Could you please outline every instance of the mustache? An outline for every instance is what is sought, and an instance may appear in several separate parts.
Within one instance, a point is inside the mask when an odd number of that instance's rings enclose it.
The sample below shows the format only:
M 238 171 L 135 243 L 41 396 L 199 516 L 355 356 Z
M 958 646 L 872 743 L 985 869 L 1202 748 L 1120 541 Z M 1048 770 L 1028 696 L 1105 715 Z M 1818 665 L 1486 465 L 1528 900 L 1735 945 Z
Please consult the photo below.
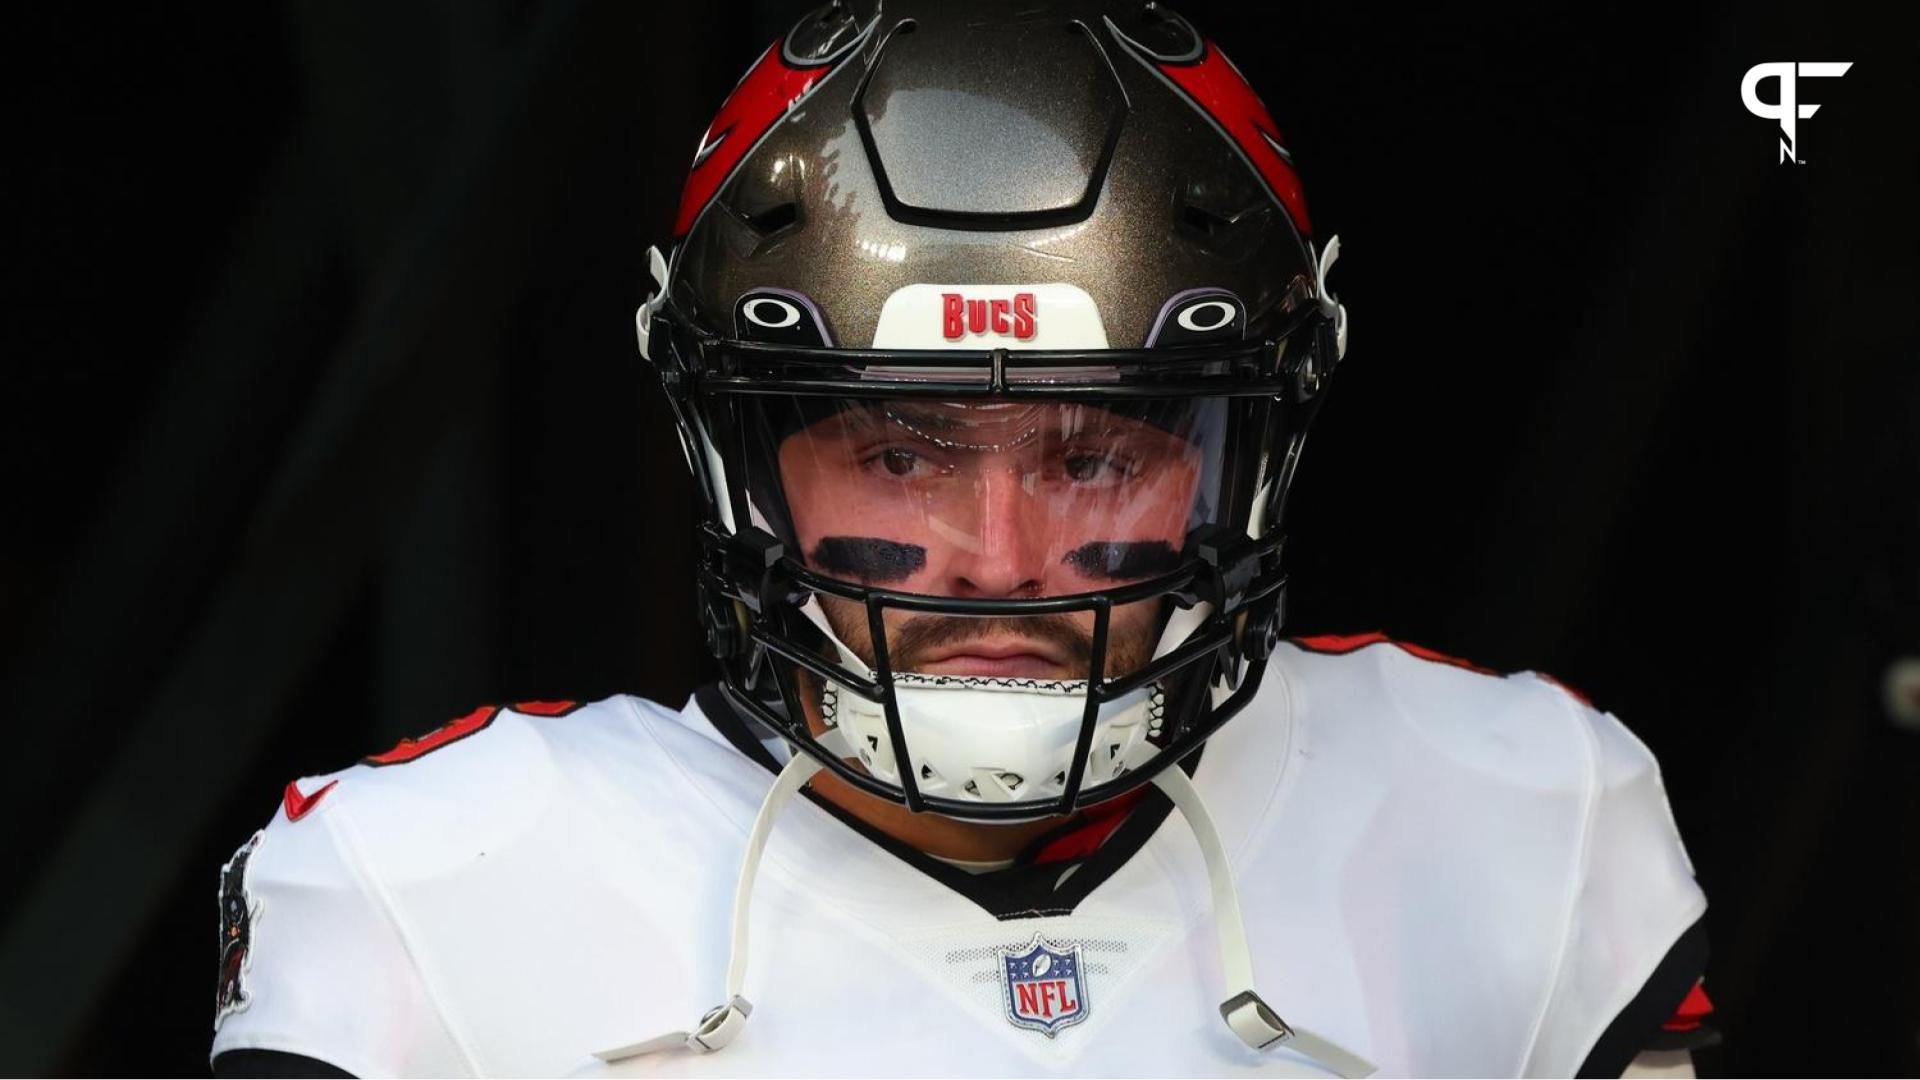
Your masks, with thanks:
M 983 617 L 927 615 L 914 618 L 896 628 L 889 627 L 887 634 L 891 666 L 896 671 L 913 671 L 929 651 L 995 638 L 1016 637 L 1052 645 L 1064 654 L 1067 666 L 1087 670 L 1092 660 L 1092 636 L 1066 615 L 1049 615 L 1025 617 Z

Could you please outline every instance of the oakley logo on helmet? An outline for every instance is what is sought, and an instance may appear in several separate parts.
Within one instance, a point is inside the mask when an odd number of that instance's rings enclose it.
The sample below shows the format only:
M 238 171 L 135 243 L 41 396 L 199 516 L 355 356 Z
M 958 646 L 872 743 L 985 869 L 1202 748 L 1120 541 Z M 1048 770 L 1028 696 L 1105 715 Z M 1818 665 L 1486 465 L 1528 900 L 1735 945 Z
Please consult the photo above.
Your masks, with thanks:
M 1244 306 L 1236 295 L 1224 289 L 1200 288 L 1179 292 L 1164 304 L 1148 336 L 1148 346 L 1187 345 L 1243 338 L 1246 322 Z
M 1176 321 L 1182 328 L 1195 332 L 1206 332 L 1219 329 L 1235 319 L 1237 313 L 1233 305 L 1221 300 L 1209 300 L 1187 307 L 1176 316 Z
M 970 299 L 957 292 L 942 293 L 942 335 L 946 340 L 957 341 L 970 334 L 977 335 L 991 333 L 998 336 L 1010 335 L 1021 341 L 1030 341 L 1035 335 L 1035 295 L 1031 292 L 1018 292 L 1010 298 Z
M 1798 104 L 1797 77 L 1841 77 L 1851 68 L 1851 62 L 1770 62 L 1755 65 L 1746 72 L 1741 85 L 1741 97 L 1745 106 L 1754 116 L 1778 121 L 1782 131 L 1779 149 L 1779 162 L 1805 163 L 1798 155 L 1795 144 L 1797 120 L 1811 118 L 1820 106 L 1816 104 Z M 1758 84 L 1769 77 L 1779 81 L 1778 101 L 1770 103 L 1762 101 L 1758 94 Z
M 807 347 L 819 347 L 831 344 L 817 306 L 806 296 L 790 290 L 763 287 L 742 294 L 735 305 L 735 334 L 742 340 Z
M 762 296 L 750 299 L 743 304 L 743 314 L 748 321 L 762 328 L 781 329 L 796 325 L 800 318 L 799 308 L 793 303 L 778 298 Z

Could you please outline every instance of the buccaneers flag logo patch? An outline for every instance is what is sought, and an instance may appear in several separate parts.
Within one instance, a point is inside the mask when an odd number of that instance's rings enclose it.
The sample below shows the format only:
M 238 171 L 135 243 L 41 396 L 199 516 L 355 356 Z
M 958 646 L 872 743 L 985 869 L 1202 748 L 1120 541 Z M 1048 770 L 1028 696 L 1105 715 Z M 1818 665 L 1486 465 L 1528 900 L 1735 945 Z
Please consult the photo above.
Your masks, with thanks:
M 246 871 L 249 860 L 263 838 L 263 832 L 256 832 L 222 868 L 219 895 L 220 919 L 220 949 L 214 1025 L 216 1030 L 227 1015 L 245 1009 L 251 1000 L 244 981 L 251 951 L 251 925 L 259 910 L 259 902 L 251 897 L 246 888 Z

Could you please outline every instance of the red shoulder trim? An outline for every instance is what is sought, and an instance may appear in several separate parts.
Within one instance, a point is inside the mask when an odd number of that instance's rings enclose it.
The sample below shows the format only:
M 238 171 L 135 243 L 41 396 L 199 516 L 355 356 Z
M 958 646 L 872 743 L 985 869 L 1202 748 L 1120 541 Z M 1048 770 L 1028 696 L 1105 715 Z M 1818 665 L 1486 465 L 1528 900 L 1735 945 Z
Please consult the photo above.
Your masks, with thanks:
M 1663 1024 L 1663 1029 L 1672 1032 L 1686 1032 L 1698 1029 L 1706 1018 L 1716 1010 L 1704 991 L 1703 984 L 1697 981 L 1670 1020 Z
M 1319 635 L 1290 639 L 1310 651 L 1328 654 L 1345 654 L 1373 644 L 1389 644 L 1419 658 L 1442 663 L 1483 674 L 1500 675 L 1504 673 L 1446 654 L 1422 646 L 1393 639 L 1380 631 L 1354 635 Z
M 406 763 L 449 744 L 472 735 L 488 727 L 504 708 L 524 714 L 545 717 L 563 716 L 579 708 L 579 703 L 569 700 L 525 701 L 502 705 L 486 705 L 448 722 L 441 727 L 420 737 L 402 739 L 393 749 L 361 759 L 364 764 L 376 767 Z
M 580 708 L 579 703 L 571 700 L 555 700 L 553 701 L 526 701 L 513 703 L 510 707 L 515 711 L 523 714 L 547 717 L 561 716 Z
M 1373 644 L 1389 644 L 1417 657 L 1488 675 L 1504 676 L 1509 674 L 1418 645 L 1393 639 L 1382 632 L 1373 632 L 1350 635 L 1320 635 L 1291 638 L 1293 642 L 1310 651 L 1326 654 L 1345 654 Z M 1589 707 L 1594 707 L 1591 696 L 1554 676 L 1543 672 L 1533 672 Z
M 297 822 L 313 810 L 318 804 L 338 783 L 337 779 L 325 784 L 309 796 L 301 794 L 296 780 L 288 783 L 283 794 L 283 803 L 285 814 L 289 822 Z
M 490 725 L 500 711 L 499 705 L 486 705 L 448 722 L 438 729 L 417 738 L 404 738 L 392 749 L 363 759 L 363 763 L 372 766 L 386 766 L 409 762 L 451 743 L 472 735 Z
M 1593 707 L 1593 702 L 1591 697 L 1581 690 L 1552 675 L 1537 672 L 1541 677 L 1564 691 L 1589 707 Z

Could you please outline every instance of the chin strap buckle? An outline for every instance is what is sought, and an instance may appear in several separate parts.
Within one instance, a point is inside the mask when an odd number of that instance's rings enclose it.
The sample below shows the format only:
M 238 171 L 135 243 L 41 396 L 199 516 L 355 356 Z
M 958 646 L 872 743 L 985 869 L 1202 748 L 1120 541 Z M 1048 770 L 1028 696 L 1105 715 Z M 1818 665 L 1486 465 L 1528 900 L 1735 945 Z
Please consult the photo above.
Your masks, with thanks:
M 1245 990 L 1220 1005 L 1220 1012 L 1228 1025 L 1247 1045 L 1261 1050 L 1294 1037 L 1296 1032 L 1266 1004 L 1254 990 Z
M 1341 1077 L 1353 1080 L 1370 1076 L 1377 1068 L 1373 1063 L 1331 1041 L 1306 1030 L 1293 1028 L 1274 1012 L 1255 991 L 1248 989 L 1221 1003 L 1220 1012 L 1230 1029 L 1247 1045 L 1257 1050 L 1264 1050 L 1280 1045 L 1319 1063 Z
M 708 1011 L 693 1032 L 676 1031 L 637 1043 L 593 1053 L 602 1062 L 612 1063 L 643 1055 L 681 1049 L 702 1053 L 717 1051 L 728 1045 L 744 1026 L 752 1011 L 751 1003 L 736 994 L 725 1004 Z
M 735 994 L 726 1005 L 716 1007 L 703 1016 L 698 1028 L 686 1038 L 687 1048 L 705 1052 L 717 1051 L 727 1046 L 744 1026 L 752 1011 L 752 1005 L 744 998 Z

